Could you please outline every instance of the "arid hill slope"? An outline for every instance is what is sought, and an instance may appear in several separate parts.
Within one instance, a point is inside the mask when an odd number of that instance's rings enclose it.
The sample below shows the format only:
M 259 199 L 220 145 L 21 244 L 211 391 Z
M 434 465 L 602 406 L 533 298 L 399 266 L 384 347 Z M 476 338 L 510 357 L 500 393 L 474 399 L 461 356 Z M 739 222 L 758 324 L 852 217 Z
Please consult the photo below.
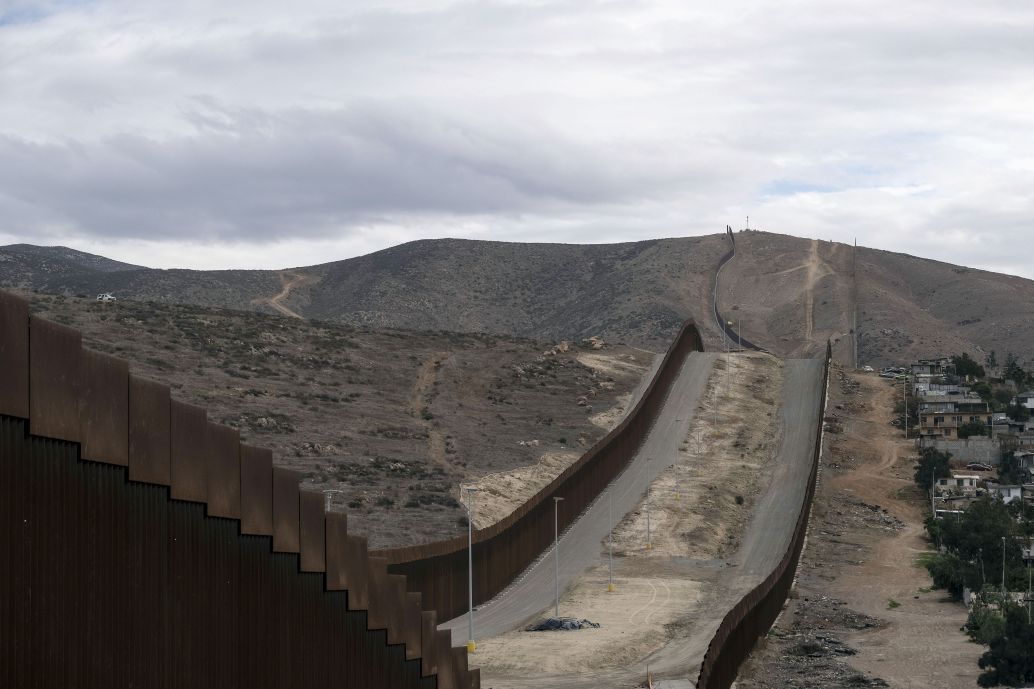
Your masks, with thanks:
M 135 269 L 102 272 L 79 264 L 60 266 L 52 260 L 36 271 L 23 252 L 12 260 L 10 247 L 0 248 L 0 286 L 13 285 L 49 292 L 91 295 L 112 290 L 121 298 L 289 313 L 359 326 L 497 333 L 531 337 L 578 339 L 596 335 L 662 350 L 684 318 L 695 317 L 710 348 L 723 346 L 711 313 L 711 298 L 717 262 L 730 246 L 724 234 L 607 245 L 526 244 L 445 239 L 413 242 L 357 258 L 283 271 L 195 271 Z M 782 356 L 807 356 L 819 353 L 827 337 L 839 341 L 835 350 L 842 361 L 850 363 L 852 319 L 857 300 L 860 364 L 880 365 L 923 356 L 968 351 L 981 361 L 987 351 L 1013 352 L 1029 365 L 1034 363 L 1034 281 L 883 251 L 858 248 L 856 282 L 854 249 L 846 245 L 761 232 L 736 233 L 739 254 L 722 272 L 719 301 L 722 312 L 751 340 Z
M 302 471 L 306 487 L 341 490 L 334 500 L 338 509 L 348 508 L 350 530 L 369 535 L 374 547 L 412 544 L 449 537 L 463 530 L 463 511 L 458 502 L 459 486 L 490 473 L 535 464 L 543 455 L 576 457 L 605 433 L 594 417 L 603 411 L 624 406 L 653 359 L 650 353 L 610 344 L 597 351 L 572 344 L 566 352 L 554 351 L 552 342 L 503 336 L 363 328 L 240 311 L 126 300 L 113 303 L 28 293 L 33 312 L 82 330 L 86 347 L 127 358 L 134 373 L 170 384 L 176 398 L 205 407 L 211 420 L 237 427 L 248 442 L 273 449 L 276 463 Z

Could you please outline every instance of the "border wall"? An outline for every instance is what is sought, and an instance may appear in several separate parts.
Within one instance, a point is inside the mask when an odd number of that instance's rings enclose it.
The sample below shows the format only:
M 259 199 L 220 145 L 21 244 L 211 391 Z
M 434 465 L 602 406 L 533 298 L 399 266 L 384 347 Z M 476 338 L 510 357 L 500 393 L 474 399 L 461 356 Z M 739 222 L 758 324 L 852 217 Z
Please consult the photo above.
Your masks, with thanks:
M 642 398 L 623 421 L 555 479 L 506 518 L 473 534 L 474 602 L 479 604 L 489 600 L 502 591 L 553 543 L 554 513 L 552 497 L 563 497 L 558 513 L 559 529 L 566 530 L 628 464 L 646 437 L 675 380 L 691 352 L 703 351 L 701 336 L 692 320 L 685 323 L 669 348 Z M 420 593 L 425 605 L 435 609 L 442 620 L 453 619 L 468 610 L 468 544 L 466 535 L 435 543 L 380 551 L 375 554 L 387 560 L 391 572 L 405 575 L 410 591 Z
M 273 466 L 271 451 L 241 444 L 237 430 L 209 422 L 205 410 L 171 398 L 169 386 L 133 376 L 126 361 L 81 348 L 80 332 L 29 314 L 28 302 L 0 290 L 0 614 L 0 687 L 308 688 L 473 689 L 480 685 L 478 670 L 468 670 L 466 649 L 451 649 L 450 633 L 437 631 L 437 616 L 403 576 L 387 573 L 387 561 L 368 554 L 365 538 L 348 535 L 346 515 L 324 512 L 324 495 L 299 489 L 299 474 Z
M 778 617 L 795 579 L 797 565 L 806 540 L 809 518 L 815 491 L 822 444 L 823 421 L 832 352 L 831 345 L 827 342 L 825 366 L 822 391 L 822 403 L 818 411 L 816 437 L 807 489 L 788 550 L 774 570 L 730 610 L 721 623 L 704 656 L 695 689 L 728 689 L 735 681 L 739 668 L 761 636 L 767 633 Z
M 713 310 L 717 325 L 724 335 L 743 348 L 766 353 L 769 351 L 744 338 L 732 328 L 729 322 L 718 310 L 718 291 L 720 271 L 735 255 L 735 239 L 731 228 L 727 225 L 727 232 L 731 245 L 730 250 L 720 258 L 716 273 L 713 298 Z

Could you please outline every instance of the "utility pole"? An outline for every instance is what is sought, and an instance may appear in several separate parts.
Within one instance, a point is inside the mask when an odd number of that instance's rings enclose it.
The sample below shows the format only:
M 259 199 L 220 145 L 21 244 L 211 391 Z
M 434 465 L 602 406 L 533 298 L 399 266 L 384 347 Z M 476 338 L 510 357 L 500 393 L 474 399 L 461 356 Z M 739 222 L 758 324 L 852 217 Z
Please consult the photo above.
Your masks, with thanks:
M 1006 537 L 1001 537 L 1002 543 L 1002 584 L 1001 584 L 1003 596 L 1006 592 L 1006 584 L 1005 580 L 1006 568 Z
M 931 472 L 932 481 L 931 486 L 931 505 L 932 515 L 936 520 L 935 492 L 936 482 L 936 467 Z
M 908 437 L 908 417 L 907 394 L 906 390 L 907 382 L 907 377 L 902 380 L 903 403 L 904 405 L 904 430 L 906 441 Z
M 978 555 L 980 563 L 981 568 L 982 586 L 986 585 L 986 577 L 984 569 L 984 566 L 982 558 L 982 546 L 978 550 Z
M 555 617 L 559 618 L 559 594 L 560 590 L 559 583 L 559 555 L 558 532 L 558 503 L 565 499 L 562 497 L 554 497 L 554 538 L 555 560 L 555 581 L 556 585 L 555 606 Z
M 474 618 L 473 597 L 472 536 L 474 517 L 474 495 L 478 490 L 477 488 L 467 487 L 468 535 L 468 601 L 469 607 L 468 636 L 467 649 L 469 653 L 473 653 L 476 649 L 476 643 L 474 639 Z
M 609 578 L 607 592 L 614 592 L 615 589 L 613 581 L 613 532 L 614 528 L 613 513 L 613 494 L 614 486 L 612 485 L 609 492 L 608 518 L 610 526 L 610 530 L 608 536 L 608 562 Z
M 1031 602 L 1032 598 L 1031 591 L 1031 559 L 1034 559 L 1034 547 L 1032 547 L 1027 560 L 1028 578 L 1027 604 L 1028 620 L 1028 624 L 1031 624 Z
M 859 365 L 858 358 L 858 293 L 857 270 L 857 238 L 854 239 L 854 248 L 852 254 L 852 271 L 853 291 L 854 295 L 852 332 L 853 336 L 853 353 L 854 367 L 857 371 Z

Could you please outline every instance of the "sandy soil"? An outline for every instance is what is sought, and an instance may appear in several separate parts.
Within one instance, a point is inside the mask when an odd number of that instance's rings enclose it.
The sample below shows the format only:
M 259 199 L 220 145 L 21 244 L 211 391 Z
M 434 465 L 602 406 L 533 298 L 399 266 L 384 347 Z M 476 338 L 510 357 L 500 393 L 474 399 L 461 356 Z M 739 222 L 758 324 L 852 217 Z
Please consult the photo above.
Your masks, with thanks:
M 626 667 L 635 663 L 673 638 L 681 627 L 678 611 L 698 602 L 703 593 L 702 585 L 695 581 L 651 574 L 639 576 L 623 570 L 616 580 L 616 591 L 607 593 L 608 571 L 604 565 L 589 572 L 560 599 L 561 615 L 585 618 L 600 624 L 600 628 L 558 633 L 514 631 L 500 637 L 480 642 L 472 662 L 481 668 L 482 675 L 494 689 L 530 686 L 525 677 L 571 674 Z
M 679 454 L 679 490 L 676 494 L 674 464 L 650 485 L 651 548 L 646 547 L 646 500 L 620 522 L 614 531 L 614 593 L 607 592 L 608 562 L 587 572 L 560 597 L 561 615 L 586 618 L 603 625 L 598 629 L 559 633 L 536 633 L 516 631 L 480 641 L 473 663 L 481 668 L 483 680 L 496 689 L 533 686 L 535 677 L 546 675 L 575 675 L 629 667 L 689 630 L 694 609 L 709 603 L 714 579 L 720 569 L 714 562 L 737 544 L 746 525 L 764 467 L 773 457 L 782 362 L 763 354 L 726 355 L 734 363 L 719 361 Z M 718 403 L 719 432 L 714 429 L 714 392 Z M 607 554 L 606 540 L 601 553 Z
M 619 396 L 618 403 L 614 406 L 604 411 L 589 417 L 591 422 L 609 432 L 613 428 L 622 420 L 630 409 L 633 397 L 631 393 Z
M 549 483 L 581 455 L 576 452 L 545 452 L 536 464 L 507 471 L 490 474 L 466 485 L 477 489 L 474 504 L 474 526 L 480 530 L 503 519 Z M 464 490 L 460 502 L 467 503 L 467 494 Z

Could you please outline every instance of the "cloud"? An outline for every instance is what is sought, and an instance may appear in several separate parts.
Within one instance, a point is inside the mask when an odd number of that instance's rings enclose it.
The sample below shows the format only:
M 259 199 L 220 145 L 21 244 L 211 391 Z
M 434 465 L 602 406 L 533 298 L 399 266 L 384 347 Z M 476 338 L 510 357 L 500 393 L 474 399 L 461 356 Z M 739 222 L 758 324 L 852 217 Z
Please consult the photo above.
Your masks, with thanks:
M 197 266 L 202 252 L 267 266 L 343 257 L 413 238 L 451 235 L 513 240 L 614 241 L 715 231 L 749 214 L 753 224 L 775 231 L 830 238 L 1034 276 L 1034 248 L 1029 248 L 1034 152 L 1028 124 L 1034 101 L 1033 5 L 1008 1 L 917 0 L 904 12 L 890 0 L 832 5 L 812 0 L 768 4 L 737 0 L 713 7 L 658 0 L 533 2 L 481 1 L 227 2 L 99 0 L 87 3 L 1 3 L 0 65 L 0 235 L 16 240 L 101 247 L 117 257 L 156 265 L 172 256 Z M 178 248 L 153 259 L 137 255 L 161 245 Z

